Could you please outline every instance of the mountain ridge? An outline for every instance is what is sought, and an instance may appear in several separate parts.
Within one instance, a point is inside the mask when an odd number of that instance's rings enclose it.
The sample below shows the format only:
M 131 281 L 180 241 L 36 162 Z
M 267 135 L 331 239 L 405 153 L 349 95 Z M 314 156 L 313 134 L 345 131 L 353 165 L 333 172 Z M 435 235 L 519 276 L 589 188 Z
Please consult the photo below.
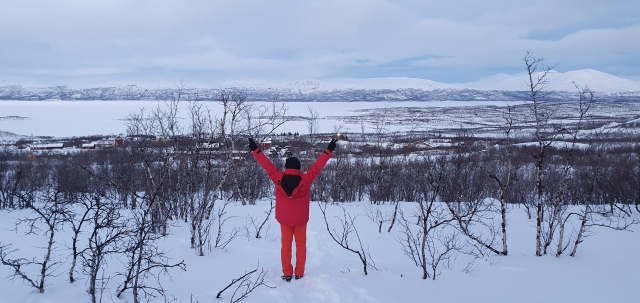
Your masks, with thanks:
M 371 78 L 340 78 L 321 80 L 281 81 L 238 81 L 223 83 L 217 88 L 184 88 L 181 92 L 184 100 L 216 101 L 222 89 L 242 89 L 250 101 L 315 101 L 319 102 L 336 101 L 460 101 L 492 100 L 499 101 L 528 101 L 526 80 L 528 76 L 525 72 L 516 75 L 499 74 L 468 83 L 442 83 L 425 79 L 401 77 Z M 46 87 L 23 87 L 19 85 L 0 86 L 0 100 L 170 100 L 177 95 L 179 88 L 146 88 L 134 85 L 73 89 L 66 86 Z M 562 73 L 553 70 L 548 76 L 549 81 L 545 88 L 548 92 L 547 99 L 551 101 L 559 101 L 575 99 L 578 91 L 576 84 L 583 88 L 588 87 L 594 91 L 597 99 L 603 101 L 640 101 L 640 81 L 633 81 L 590 69 Z

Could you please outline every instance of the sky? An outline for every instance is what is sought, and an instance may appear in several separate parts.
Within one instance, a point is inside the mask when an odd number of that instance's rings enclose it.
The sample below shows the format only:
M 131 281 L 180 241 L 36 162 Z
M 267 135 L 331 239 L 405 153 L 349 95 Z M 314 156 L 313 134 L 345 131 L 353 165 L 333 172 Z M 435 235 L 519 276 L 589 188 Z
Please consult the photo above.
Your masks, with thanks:
M 522 59 L 527 51 L 545 58 L 545 62 L 561 72 L 584 69 L 593 69 L 629 79 L 640 80 L 640 0 L 555 0 L 533 1 L 501 0 L 334 0 L 240 0 L 226 1 L 204 0 L 18 0 L 0 0 L 0 86 L 14 84 L 32 86 L 66 85 L 80 87 L 115 85 L 174 85 L 182 80 L 188 86 L 217 86 L 221 83 L 238 80 L 297 80 L 345 78 L 410 77 L 452 83 L 476 81 L 499 73 L 514 74 L 526 71 Z

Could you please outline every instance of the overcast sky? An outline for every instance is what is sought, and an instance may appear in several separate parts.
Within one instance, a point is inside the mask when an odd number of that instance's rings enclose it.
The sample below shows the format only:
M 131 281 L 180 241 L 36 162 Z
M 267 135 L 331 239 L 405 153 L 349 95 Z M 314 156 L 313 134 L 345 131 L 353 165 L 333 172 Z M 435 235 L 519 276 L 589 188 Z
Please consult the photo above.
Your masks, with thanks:
M 515 74 L 525 71 L 521 58 L 528 49 L 537 56 L 543 56 L 561 72 L 589 68 L 640 81 L 640 0 L 561 0 L 529 1 L 507 0 L 334 0 L 238 0 L 226 1 L 204 0 L 18 0 L 0 0 L 0 84 L 94 86 L 113 84 L 168 84 L 184 80 L 187 85 L 212 85 L 236 79 L 298 80 L 331 78 L 414 77 L 450 83 L 473 81 L 499 73 Z

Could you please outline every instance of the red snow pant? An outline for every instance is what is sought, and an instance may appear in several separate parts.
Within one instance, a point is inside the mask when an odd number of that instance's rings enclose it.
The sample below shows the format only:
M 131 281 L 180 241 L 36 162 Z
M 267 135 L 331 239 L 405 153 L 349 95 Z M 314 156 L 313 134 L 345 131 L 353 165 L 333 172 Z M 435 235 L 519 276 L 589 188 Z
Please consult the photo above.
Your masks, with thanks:
M 281 249 L 281 259 L 284 276 L 290 276 L 294 274 L 294 270 L 291 263 L 292 253 L 292 241 L 295 235 L 296 249 L 296 260 L 295 275 L 304 276 L 306 257 L 306 225 L 302 226 L 289 226 L 281 225 L 282 246 Z

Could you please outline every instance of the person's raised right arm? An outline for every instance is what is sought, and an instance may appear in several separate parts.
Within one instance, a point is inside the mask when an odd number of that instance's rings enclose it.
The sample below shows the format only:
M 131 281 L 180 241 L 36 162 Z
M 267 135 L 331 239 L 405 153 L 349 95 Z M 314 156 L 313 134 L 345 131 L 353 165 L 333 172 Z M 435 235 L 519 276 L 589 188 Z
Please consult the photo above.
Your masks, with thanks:
M 249 147 L 252 151 L 254 157 L 262 167 L 268 175 L 271 180 L 275 182 L 277 181 L 280 172 L 271 162 L 258 147 L 252 138 L 249 138 Z

